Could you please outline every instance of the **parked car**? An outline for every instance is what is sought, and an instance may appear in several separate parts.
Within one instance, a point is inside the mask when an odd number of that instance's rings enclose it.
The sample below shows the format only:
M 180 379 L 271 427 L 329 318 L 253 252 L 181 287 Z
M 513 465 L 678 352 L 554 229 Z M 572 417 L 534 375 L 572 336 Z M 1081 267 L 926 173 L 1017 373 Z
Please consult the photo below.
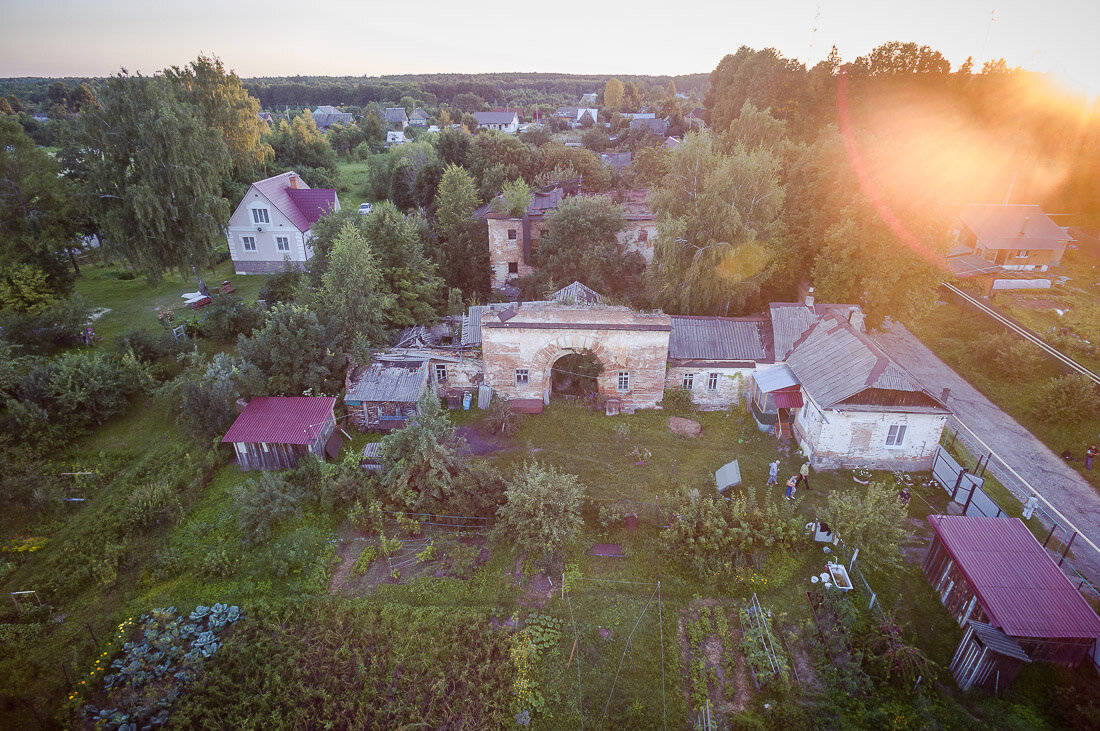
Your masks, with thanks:
M 371 213 L 373 209 L 373 205 L 368 202 L 364 202 L 359 206 L 358 211 L 358 215 L 366 215 Z

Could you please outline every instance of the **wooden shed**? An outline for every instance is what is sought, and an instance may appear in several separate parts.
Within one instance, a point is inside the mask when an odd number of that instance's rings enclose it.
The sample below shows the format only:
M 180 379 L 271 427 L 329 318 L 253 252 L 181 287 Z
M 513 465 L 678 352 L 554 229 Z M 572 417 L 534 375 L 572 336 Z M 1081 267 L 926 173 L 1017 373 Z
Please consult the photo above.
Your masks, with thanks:
M 311 452 L 324 459 L 326 445 L 335 432 L 334 406 L 337 399 L 330 397 L 258 397 L 251 400 L 224 436 L 222 442 L 233 444 L 238 463 L 243 470 L 258 469 L 285 469 L 297 466 L 299 458 Z
M 351 421 L 362 431 L 372 430 L 386 432 L 404 427 L 409 419 L 417 414 L 417 402 L 427 389 L 429 374 L 426 359 L 409 362 L 375 362 L 368 365 L 364 371 L 349 373 L 345 401 Z
M 953 618 L 967 630 L 951 667 L 961 688 L 976 685 L 1001 690 L 1025 661 L 1043 661 L 1075 668 L 1090 655 L 1100 636 L 1100 618 L 1019 518 L 931 515 L 928 519 L 935 534 L 922 569 Z

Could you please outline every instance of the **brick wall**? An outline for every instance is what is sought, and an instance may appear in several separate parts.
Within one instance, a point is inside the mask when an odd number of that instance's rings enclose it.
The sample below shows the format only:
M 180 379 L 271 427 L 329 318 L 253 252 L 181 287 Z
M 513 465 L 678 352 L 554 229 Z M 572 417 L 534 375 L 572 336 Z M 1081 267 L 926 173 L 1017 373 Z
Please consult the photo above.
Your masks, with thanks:
M 679 389 L 683 387 L 685 375 L 692 374 L 692 398 L 698 409 L 705 410 L 721 410 L 740 403 L 742 391 L 747 385 L 754 369 L 748 368 L 710 367 L 703 365 L 691 366 L 671 365 L 666 372 L 665 389 Z M 711 372 L 718 374 L 717 388 L 713 390 L 709 388 Z
M 484 315 L 482 324 L 483 354 L 486 381 L 505 399 L 542 399 L 550 392 L 550 370 L 559 357 L 585 349 L 592 350 L 605 369 L 596 382 L 602 394 L 621 399 L 625 412 L 640 408 L 654 408 L 663 395 L 671 318 L 663 314 L 641 314 L 622 307 L 591 307 L 548 305 L 525 305 L 501 327 L 497 313 Z M 619 391 L 619 371 L 629 372 L 629 390 Z M 516 369 L 527 369 L 527 383 L 517 383 Z
M 901 414 L 874 412 L 854 412 L 826 410 L 823 415 L 809 402 L 794 420 L 795 434 L 815 469 L 834 469 L 864 467 L 871 469 L 898 469 L 906 471 L 930 470 L 932 457 L 940 439 L 947 417 L 941 414 Z M 905 425 L 906 431 L 901 447 L 885 446 L 891 425 Z

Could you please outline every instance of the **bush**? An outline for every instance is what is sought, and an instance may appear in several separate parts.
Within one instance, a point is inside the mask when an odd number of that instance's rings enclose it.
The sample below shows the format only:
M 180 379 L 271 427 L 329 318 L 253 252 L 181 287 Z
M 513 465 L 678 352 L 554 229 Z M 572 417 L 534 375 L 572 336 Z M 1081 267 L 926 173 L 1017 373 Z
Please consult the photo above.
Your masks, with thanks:
M 285 302 L 293 302 L 296 298 L 304 281 L 304 273 L 295 269 L 274 273 L 266 276 L 264 285 L 259 294 L 259 299 L 262 299 L 269 308 L 277 304 Z
M 79 342 L 88 323 L 91 309 L 87 302 L 77 294 L 69 298 L 54 301 L 47 310 L 39 314 L 7 312 L 0 316 L 0 329 L 4 334 L 4 338 L 10 343 L 23 346 L 30 351 L 37 352 L 44 350 L 47 345 L 71 345 Z
M 267 540 L 271 534 L 272 527 L 280 521 L 286 518 L 299 515 L 305 497 L 300 487 L 281 475 L 273 472 L 265 472 L 256 480 L 251 480 L 238 488 L 235 497 L 235 506 L 241 531 L 248 542 L 261 542 Z
M 144 330 L 132 330 L 121 336 L 116 342 L 116 348 L 121 355 L 131 351 L 141 363 L 151 364 L 168 355 L 174 355 L 183 351 L 187 346 L 183 343 L 179 343 L 165 331 L 155 332 Z
M 661 405 L 664 410 L 677 414 L 694 412 L 694 406 L 692 391 L 677 388 L 665 389 L 662 400 Z
M 501 530 L 510 536 L 520 548 L 541 555 L 548 563 L 553 562 L 567 544 L 573 540 L 583 523 L 581 505 L 585 489 L 575 475 L 559 471 L 553 466 L 530 461 L 511 480 L 505 494 L 507 503 L 498 510 Z
M 234 294 L 215 296 L 211 305 L 206 308 L 203 318 L 197 324 L 199 335 L 221 342 L 229 342 L 235 339 L 238 334 L 248 334 L 254 329 L 262 327 L 264 320 L 264 313 L 258 306 L 246 304 L 242 299 Z
M 1100 389 L 1086 376 L 1079 374 L 1056 376 L 1038 387 L 1030 403 L 1030 411 L 1032 416 L 1039 421 L 1050 425 L 1063 424 L 1071 424 L 1095 418 L 1100 411 Z
M 513 437 L 519 432 L 523 425 L 524 415 L 514 411 L 505 399 L 499 398 L 492 401 L 482 422 L 482 431 L 489 436 L 498 436 Z

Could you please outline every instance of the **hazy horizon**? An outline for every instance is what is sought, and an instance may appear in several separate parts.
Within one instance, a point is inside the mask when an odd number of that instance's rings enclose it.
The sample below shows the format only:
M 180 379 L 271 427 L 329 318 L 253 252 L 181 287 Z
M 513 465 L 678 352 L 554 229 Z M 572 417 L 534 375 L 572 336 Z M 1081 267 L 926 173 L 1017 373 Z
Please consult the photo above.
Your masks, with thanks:
M 972 55 L 978 70 L 984 60 L 1004 58 L 1010 66 L 1052 75 L 1070 88 L 1095 96 L 1100 90 L 1100 49 L 1090 36 L 1100 24 L 1100 4 L 1057 0 L 1042 7 L 1020 0 L 998 3 L 932 0 L 920 6 L 885 8 L 874 0 L 835 2 L 790 0 L 765 7 L 739 8 L 731 4 L 697 7 L 691 14 L 677 14 L 662 3 L 640 0 L 625 13 L 607 9 L 571 10 L 550 5 L 488 9 L 427 1 L 412 14 L 390 16 L 392 4 L 334 0 L 317 13 L 285 0 L 275 0 L 263 6 L 198 0 L 183 7 L 124 0 L 106 0 L 95 5 L 75 6 L 62 0 L 8 0 L 1 16 L 12 33 L 0 53 L 0 77 L 104 77 L 125 70 L 149 74 L 174 65 L 184 65 L 202 53 L 215 55 L 242 77 L 325 76 L 348 77 L 459 73 L 552 73 L 598 75 L 677 75 L 710 72 L 725 55 L 744 45 L 758 49 L 770 47 L 810 65 L 824 58 L 834 44 L 847 62 L 888 41 L 915 42 L 938 50 L 956 67 Z

